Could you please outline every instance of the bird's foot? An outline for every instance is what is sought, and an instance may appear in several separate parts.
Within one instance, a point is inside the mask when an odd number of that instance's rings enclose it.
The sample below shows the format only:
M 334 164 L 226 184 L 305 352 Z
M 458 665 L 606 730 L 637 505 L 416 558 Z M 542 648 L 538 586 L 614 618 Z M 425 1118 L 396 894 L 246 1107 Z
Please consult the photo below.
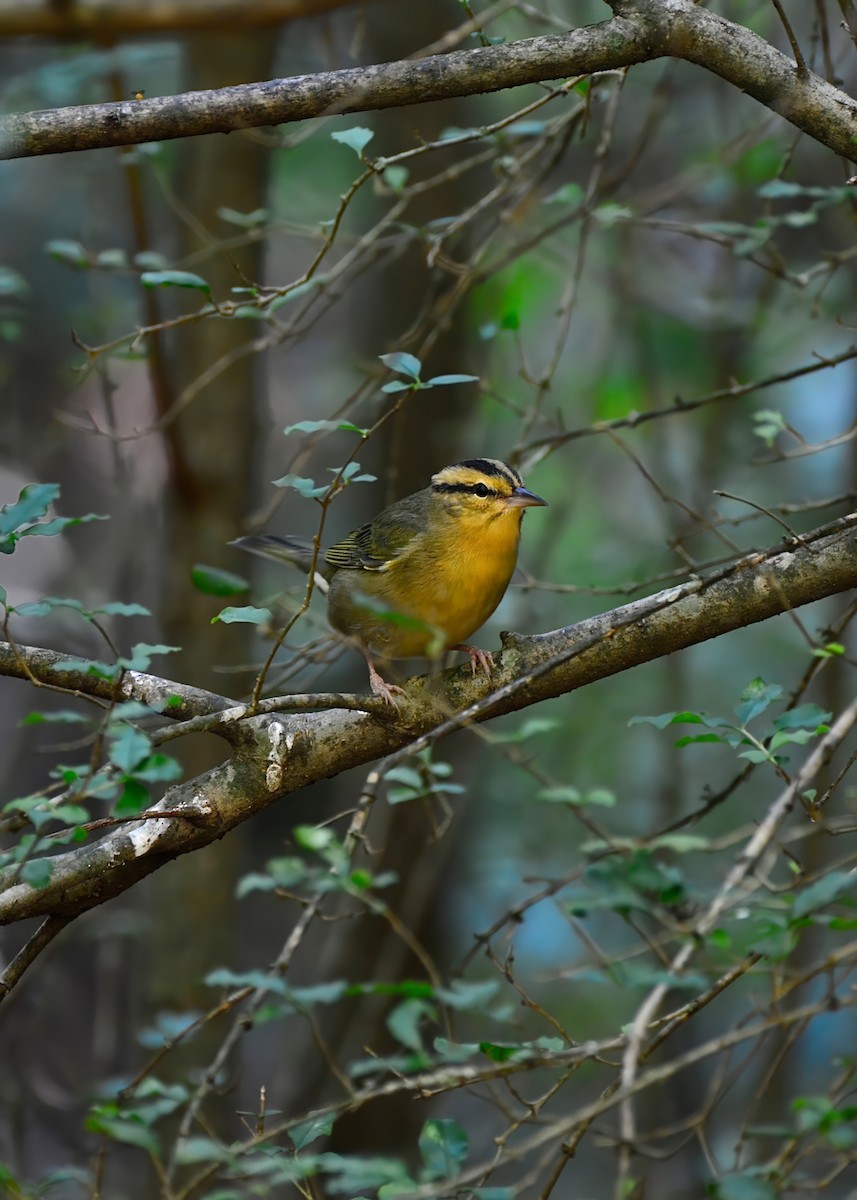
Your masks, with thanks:
M 377 671 L 373 664 L 368 662 L 371 693 L 380 697 L 388 704 L 394 707 L 398 706 L 397 696 L 405 695 L 405 689 L 397 685 L 386 682 Z
M 459 644 L 451 648 L 467 653 L 470 659 L 471 671 L 475 677 L 478 668 L 487 676 L 490 676 L 495 664 L 491 653 L 480 648 L 464 644 Z

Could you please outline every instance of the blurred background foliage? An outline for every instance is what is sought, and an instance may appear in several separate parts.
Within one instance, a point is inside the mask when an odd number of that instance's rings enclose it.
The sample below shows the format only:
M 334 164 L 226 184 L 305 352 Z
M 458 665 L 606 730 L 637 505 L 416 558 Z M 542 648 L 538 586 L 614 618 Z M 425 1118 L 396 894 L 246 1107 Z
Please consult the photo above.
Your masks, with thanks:
M 804 531 L 851 510 L 855 491 L 854 206 L 847 165 L 720 80 L 686 64 L 662 61 L 577 82 L 240 134 L 1 164 L 0 502 L 11 503 L 28 480 L 58 480 L 64 512 L 110 515 L 55 539 L 30 538 L 3 566 L 2 581 L 16 605 L 48 594 L 143 603 L 152 612 L 110 625 L 123 653 L 138 640 L 182 647 L 162 665 L 166 675 L 234 697 L 245 696 L 268 647 L 253 627 L 209 623 L 225 602 L 190 583 L 195 562 L 253 576 L 246 603 L 265 604 L 295 581 L 228 548 L 229 539 L 255 529 L 313 534 L 318 506 L 273 482 L 289 473 L 321 481 L 352 452 L 378 483 L 349 485 L 331 506 L 325 536 L 333 540 L 456 458 L 489 455 L 513 460 L 551 507 L 526 519 L 519 574 L 480 642 L 496 647 L 500 628 L 532 633 L 564 625 L 782 538 L 782 524 Z M 141 1117 L 104 1100 L 143 1069 L 155 1049 L 274 960 L 321 885 L 336 849 L 295 828 L 320 826 L 341 836 L 366 774 L 358 771 L 286 800 L 218 845 L 175 863 L 71 927 L 4 1007 L 0 1035 L 0 1154 L 14 1183 L 74 1168 L 53 1194 L 136 1197 L 190 1195 L 160 1173 L 188 1099 L 213 1060 L 219 1069 L 191 1132 L 228 1144 L 259 1127 L 260 1088 L 269 1112 L 292 1118 L 343 1098 L 348 1065 L 374 1055 L 432 1055 L 433 1036 L 497 1045 L 617 1036 L 674 948 L 678 923 L 715 889 L 748 832 L 783 784 L 767 763 L 747 774 L 730 745 L 687 745 L 630 717 L 687 709 L 727 716 L 756 677 L 802 699 L 836 715 L 849 698 L 849 598 L 838 598 L 649 665 L 443 744 L 440 773 L 394 779 L 399 803 L 375 806 L 364 859 L 379 884 L 371 905 L 349 893 L 327 898 L 326 918 L 308 922 L 288 973 L 288 988 L 331 987 L 317 999 L 274 993 L 261 1019 L 221 1062 L 215 1059 L 238 1009 L 202 1023 L 144 1079 L 163 1088 Z M 856 1037 L 853 1013 L 832 1010 L 696 1064 L 644 1095 L 640 1153 L 623 1177 L 624 1195 L 687 1196 L 853 1195 L 854 1116 L 842 1116 Z M 211 87 L 406 57 L 458 28 L 471 6 L 371 0 L 276 25 L 180 32 L 166 15 L 162 32 L 53 39 L 8 35 L 0 48 L 5 109 L 48 107 Z M 619 1129 L 612 1112 L 598 1122 L 563 1171 L 559 1135 L 517 1158 L 514 1141 L 596 1098 L 612 1076 L 591 1062 L 560 1085 L 555 1071 L 417 1101 L 379 1096 L 317 1131 L 350 1168 L 326 1164 L 304 1194 L 414 1194 L 404 1174 L 359 1175 L 354 1155 L 385 1156 L 430 1188 L 465 1162 L 501 1162 L 477 1181 L 485 1196 L 612 1196 Z M 798 938 L 786 901 L 790 879 L 846 870 L 857 799 L 846 777 L 816 825 L 799 809 L 765 871 L 768 888 L 735 911 L 666 1004 L 672 1011 L 774 933 L 780 944 L 669 1044 L 676 1055 L 779 1005 L 822 1002 L 846 984 L 832 972 L 791 991 L 788 982 L 848 938 L 848 887 L 830 890 L 834 910 Z M 39 697 L 10 680 L 3 683 L 3 799 L 29 795 L 74 751 L 61 727 L 20 725 Z M 856 55 L 832 0 L 786 5 L 811 67 L 854 93 Z M 453 49 L 552 32 L 609 16 L 601 3 L 504 4 L 482 32 L 451 39 Z M 359 657 L 334 651 L 309 664 L 300 648 L 325 633 L 322 607 L 294 630 L 279 689 L 363 689 Z M 97 657 L 105 652 L 95 629 L 63 610 L 14 622 L 15 640 Z M 480 382 L 393 393 L 379 356 L 401 349 L 421 359 L 423 377 L 469 373 Z M 298 1195 L 288 1176 L 236 1171 L 192 1195 Z M 344 994 L 340 984 L 432 979 L 478 989 L 456 996 Z M 709 6 L 788 48 L 774 4 L 718 0 Z M 202 736 L 175 752 L 190 775 L 218 760 L 220 745 Z M 281 432 L 299 421 L 346 420 L 366 429 L 387 416 L 364 445 L 347 431 Z M 663 834 L 726 789 L 727 794 L 671 841 Z M 297 855 L 275 894 L 264 864 Z M 10 930 L 0 944 L 8 959 L 21 936 Z

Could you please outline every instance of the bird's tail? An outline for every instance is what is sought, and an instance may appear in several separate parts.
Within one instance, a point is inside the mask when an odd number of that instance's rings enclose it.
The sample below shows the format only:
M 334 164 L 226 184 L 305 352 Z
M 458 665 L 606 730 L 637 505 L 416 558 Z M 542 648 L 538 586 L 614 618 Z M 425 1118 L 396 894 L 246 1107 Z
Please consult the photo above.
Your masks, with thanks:
M 311 539 L 295 536 L 259 535 L 247 535 L 233 540 L 230 544 L 252 553 L 292 565 L 307 574 L 311 568 L 314 552 L 314 545 Z M 327 581 L 324 575 L 324 556 L 319 556 L 316 567 L 316 581 L 323 591 L 327 591 Z

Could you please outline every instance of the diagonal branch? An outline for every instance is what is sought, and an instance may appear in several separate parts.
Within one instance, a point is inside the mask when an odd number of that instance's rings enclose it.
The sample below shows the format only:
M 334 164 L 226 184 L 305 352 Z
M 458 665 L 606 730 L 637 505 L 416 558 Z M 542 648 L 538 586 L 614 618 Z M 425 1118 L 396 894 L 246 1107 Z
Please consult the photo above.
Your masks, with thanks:
M 116 146 L 281 124 L 326 115 L 370 111 L 498 91 L 527 84 L 618 69 L 665 57 L 681 58 L 711 71 L 774 111 L 843 158 L 856 161 L 857 102 L 813 72 L 799 70 L 796 63 L 746 27 L 727 20 L 688 0 L 654 4 L 647 0 L 607 0 L 615 13 L 611 20 L 556 35 L 428 57 L 172 96 L 13 114 L 0 121 L 0 158 L 11 158 Z
M 412 681 L 400 711 L 392 718 L 345 710 L 262 715 L 235 720 L 232 757 L 212 771 L 171 788 L 156 809 L 171 812 L 118 828 L 96 843 L 51 857 L 50 882 L 39 890 L 17 880 L 13 869 L 0 873 L 0 925 L 35 916 L 73 916 L 121 893 L 174 858 L 206 846 L 269 805 L 315 782 L 397 751 L 430 743 L 472 722 L 515 711 L 679 650 L 857 586 L 857 514 L 853 514 L 765 553 L 753 554 L 703 580 L 698 579 L 569 627 L 530 637 L 506 633 L 499 666 L 491 685 L 461 669 L 445 673 L 439 682 L 427 676 Z M 163 687 L 181 693 L 181 687 L 162 680 Z

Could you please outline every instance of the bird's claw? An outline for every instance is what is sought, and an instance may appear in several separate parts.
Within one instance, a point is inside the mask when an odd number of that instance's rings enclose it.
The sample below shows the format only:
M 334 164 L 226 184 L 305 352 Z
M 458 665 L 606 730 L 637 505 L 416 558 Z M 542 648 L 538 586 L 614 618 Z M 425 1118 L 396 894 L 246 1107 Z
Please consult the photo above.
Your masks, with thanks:
M 387 683 L 373 668 L 370 672 L 370 687 L 373 694 L 381 698 L 388 704 L 395 708 L 398 707 L 399 701 L 395 697 L 405 695 L 405 689 L 395 684 Z
M 491 653 L 480 648 L 463 644 L 454 647 L 454 649 L 460 650 L 468 654 L 471 666 L 471 672 L 474 677 L 477 673 L 477 669 L 481 670 L 489 678 L 495 665 L 493 657 Z

